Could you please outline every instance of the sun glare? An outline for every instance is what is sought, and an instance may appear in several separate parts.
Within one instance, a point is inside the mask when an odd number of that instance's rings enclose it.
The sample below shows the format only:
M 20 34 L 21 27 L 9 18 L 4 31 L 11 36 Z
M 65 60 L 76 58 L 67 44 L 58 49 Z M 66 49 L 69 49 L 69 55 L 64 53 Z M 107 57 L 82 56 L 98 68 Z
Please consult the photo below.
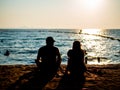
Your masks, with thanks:
M 103 6 L 103 2 L 105 2 L 105 0 L 74 0 L 74 5 L 78 8 L 80 9 L 83 8 L 83 9 L 88 11 L 88 10 L 91 11 L 91 10 L 95 10 L 95 9 L 98 10 L 98 8 L 99 8 Z M 82 7 L 80 8 L 80 7 Z
M 99 5 L 100 7 L 103 0 L 83 0 L 83 4 L 84 8 L 89 9 L 95 9 L 99 7 Z

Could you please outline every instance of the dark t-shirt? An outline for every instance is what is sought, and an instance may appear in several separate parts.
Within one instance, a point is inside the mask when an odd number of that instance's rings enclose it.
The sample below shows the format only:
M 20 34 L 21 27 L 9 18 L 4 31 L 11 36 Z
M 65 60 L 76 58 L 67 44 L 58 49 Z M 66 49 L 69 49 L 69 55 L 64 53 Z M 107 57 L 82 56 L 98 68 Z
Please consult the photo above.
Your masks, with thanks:
M 53 69 L 57 68 L 57 63 L 58 65 L 57 59 L 60 55 L 58 48 L 53 46 L 44 46 L 39 49 L 37 58 L 40 58 L 41 56 L 42 63 L 42 67 L 45 71 L 45 69 L 49 70 L 53 70 Z

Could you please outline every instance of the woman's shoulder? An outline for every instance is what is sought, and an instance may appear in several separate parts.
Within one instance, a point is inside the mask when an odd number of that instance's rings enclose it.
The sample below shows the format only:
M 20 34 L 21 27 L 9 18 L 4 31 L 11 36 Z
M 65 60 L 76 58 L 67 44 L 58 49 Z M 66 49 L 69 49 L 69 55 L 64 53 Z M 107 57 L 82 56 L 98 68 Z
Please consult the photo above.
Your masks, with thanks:
M 67 54 L 69 55 L 74 51 L 71 49 L 69 50 L 68 50 Z
M 69 52 L 67 53 L 73 52 L 73 50 L 71 49 L 67 51 Z

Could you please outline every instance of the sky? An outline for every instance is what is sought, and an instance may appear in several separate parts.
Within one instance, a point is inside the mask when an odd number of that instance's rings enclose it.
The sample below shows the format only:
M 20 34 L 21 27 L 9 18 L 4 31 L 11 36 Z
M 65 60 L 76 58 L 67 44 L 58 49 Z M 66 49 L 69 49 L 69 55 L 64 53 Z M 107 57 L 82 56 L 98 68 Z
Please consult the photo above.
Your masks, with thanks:
M 107 28 L 116 29 L 120 29 L 120 0 L 0 0 L 0 28 L 70 28 L 74 29 L 89 28 L 96 28 L 109 29 Z

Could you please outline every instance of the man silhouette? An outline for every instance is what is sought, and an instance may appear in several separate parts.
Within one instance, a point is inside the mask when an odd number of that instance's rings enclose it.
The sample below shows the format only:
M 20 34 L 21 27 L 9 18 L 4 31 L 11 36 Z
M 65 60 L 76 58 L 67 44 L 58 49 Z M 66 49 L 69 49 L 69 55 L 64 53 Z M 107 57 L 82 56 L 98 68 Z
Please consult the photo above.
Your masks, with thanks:
M 46 45 L 40 48 L 39 47 L 37 58 L 36 63 L 40 71 L 40 75 L 42 76 L 40 76 L 42 79 L 42 85 L 41 83 L 42 87 L 46 85 L 44 84 L 48 84 L 46 83 L 51 80 L 55 75 L 56 74 L 61 62 L 61 58 L 60 53 L 58 48 L 54 46 L 54 44 L 55 40 L 51 37 L 47 37 L 46 40 Z

